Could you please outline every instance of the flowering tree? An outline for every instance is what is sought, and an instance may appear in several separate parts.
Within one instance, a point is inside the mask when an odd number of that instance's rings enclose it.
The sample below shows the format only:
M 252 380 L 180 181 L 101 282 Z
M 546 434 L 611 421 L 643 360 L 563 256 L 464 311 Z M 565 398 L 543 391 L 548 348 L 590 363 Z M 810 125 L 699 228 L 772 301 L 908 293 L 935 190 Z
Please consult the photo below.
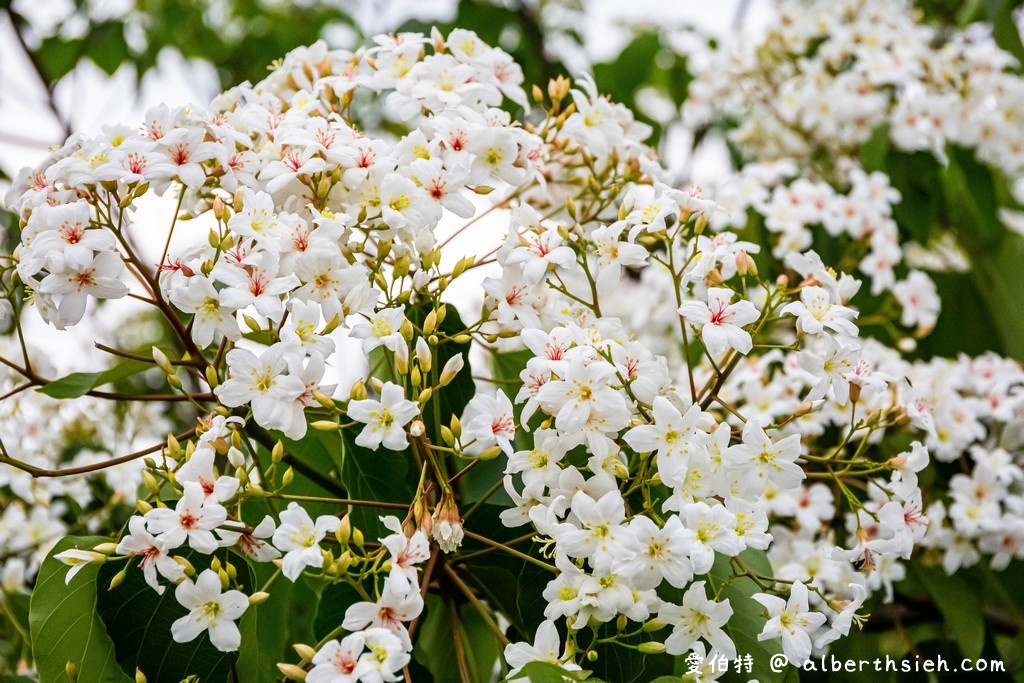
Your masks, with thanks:
M 1002 564 L 1020 551 L 1009 492 L 1020 480 L 1006 466 L 1022 377 L 1018 364 L 995 357 L 912 363 L 884 340 L 860 335 L 858 299 L 873 307 L 892 289 L 905 315 L 888 325 L 900 339 L 925 328 L 934 307 L 927 284 L 880 286 L 867 297 L 856 274 L 835 271 L 803 240 L 744 239 L 699 188 L 675 188 L 630 110 L 601 96 L 592 80 L 556 78 L 526 94 L 518 64 L 468 31 L 382 36 L 358 51 L 329 51 L 321 42 L 289 53 L 262 82 L 230 89 L 206 108 L 154 108 L 139 129 L 113 127 L 97 138 L 75 137 L 17 180 L 7 200 L 21 220 L 20 243 L 3 265 L 13 339 L 7 354 L 4 401 L 27 425 L 2 441 L 5 610 L 17 632 L 13 660 L 31 658 L 40 680 L 362 680 L 649 680 L 723 676 L 722 657 L 760 680 L 784 679 L 796 669 L 769 667 L 772 654 L 799 665 L 842 640 L 865 615 L 864 602 L 888 600 L 916 546 L 943 548 L 950 572 L 984 550 Z M 23 330 L 32 315 L 61 330 L 101 319 L 123 297 L 135 300 L 162 323 L 151 337 L 95 346 L 117 362 L 105 369 L 55 378 Z M 969 448 L 981 465 L 950 481 L 954 505 L 929 507 L 921 486 L 931 457 L 953 460 Z M 895 196 L 884 177 L 851 172 L 853 205 L 872 226 L 887 226 Z M 338 347 L 341 336 L 358 341 L 368 369 L 348 387 L 330 378 L 356 362 Z M 140 218 L 149 193 L 171 198 L 174 216 L 164 227 Z M 451 235 L 492 232 L 491 251 L 454 254 Z M 478 309 L 451 293 L 472 277 L 482 291 Z M 138 245 L 144 235 L 165 246 L 149 264 Z M 69 452 L 68 437 L 91 446 Z

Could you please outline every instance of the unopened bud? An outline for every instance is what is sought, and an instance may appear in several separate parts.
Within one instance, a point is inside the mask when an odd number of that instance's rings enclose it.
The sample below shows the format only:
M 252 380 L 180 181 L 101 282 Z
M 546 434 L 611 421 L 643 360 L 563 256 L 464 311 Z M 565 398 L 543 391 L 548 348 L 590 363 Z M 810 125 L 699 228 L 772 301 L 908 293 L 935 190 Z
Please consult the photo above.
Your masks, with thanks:
M 646 654 L 660 654 L 665 652 L 666 648 L 665 644 L 657 641 L 649 641 L 639 644 L 638 647 L 639 651 Z
M 304 681 L 306 678 L 307 672 L 300 667 L 292 664 L 278 663 L 277 666 L 281 672 L 287 679 L 297 681 Z
M 361 379 L 354 383 L 350 391 L 350 400 L 364 400 L 367 396 L 367 390 L 364 381 Z
M 458 353 L 450 358 L 444 365 L 440 378 L 440 382 L 441 386 L 447 386 L 463 368 L 465 364 L 462 353 Z
M 153 494 L 156 495 L 160 489 L 160 485 L 153 474 L 149 470 L 143 471 L 142 476 L 145 487 Z
M 335 532 L 335 536 L 340 545 L 343 547 L 347 545 L 351 536 L 352 530 L 351 522 L 349 514 L 345 514 L 342 518 Z
M 441 424 L 440 433 L 442 440 L 445 444 L 450 447 L 454 445 L 455 439 L 451 429 Z
M 154 346 L 152 349 L 152 354 L 154 361 L 161 370 L 168 374 L 173 374 L 173 369 L 169 359 L 160 349 Z
M 432 366 L 432 353 L 429 345 L 423 337 L 417 339 L 415 350 L 416 360 L 423 372 L 428 372 Z
M 412 340 L 415 331 L 413 325 L 407 318 L 404 317 L 399 329 L 401 335 L 407 342 Z
M 65 672 L 68 677 L 71 681 L 78 681 L 78 673 L 76 665 L 70 660 L 68 660 L 65 667 Z
M 285 453 L 284 446 L 282 441 L 278 440 L 275 444 L 272 449 L 272 462 L 276 464 L 281 462 Z
M 495 458 L 502 453 L 501 446 L 495 445 L 489 447 L 482 452 L 477 456 L 477 459 L 482 460 L 490 460 Z
M 135 677 L 135 683 L 147 683 L 147 678 L 144 674 L 140 669 L 136 668 Z
M 668 625 L 664 622 L 663 622 L 656 618 L 652 618 L 645 623 L 642 628 L 643 633 L 644 632 L 650 633 L 660 631 Z
M 292 646 L 294 651 L 298 654 L 300 658 L 306 661 L 311 661 L 316 655 L 316 650 L 312 647 L 306 644 L 297 643 Z
M 289 486 L 292 482 L 294 478 L 294 471 L 292 467 L 288 467 L 282 477 L 282 486 L 285 487 Z
M 334 400 L 329 396 L 318 390 L 313 390 L 312 393 L 313 398 L 322 406 L 328 408 L 335 408 Z
M 259 605 L 265 602 L 270 597 L 269 593 L 262 591 L 258 591 L 249 596 L 248 601 L 250 605 Z
M 336 422 L 328 420 L 313 421 L 309 426 L 318 431 L 337 431 L 341 429 L 340 425 Z
M 208 384 L 212 388 L 216 388 L 219 383 L 219 379 L 217 371 L 215 367 L 209 364 L 206 369 L 204 374 Z
M 127 575 L 128 566 L 126 566 L 115 575 L 110 582 L 108 590 L 112 590 L 116 588 L 123 582 Z

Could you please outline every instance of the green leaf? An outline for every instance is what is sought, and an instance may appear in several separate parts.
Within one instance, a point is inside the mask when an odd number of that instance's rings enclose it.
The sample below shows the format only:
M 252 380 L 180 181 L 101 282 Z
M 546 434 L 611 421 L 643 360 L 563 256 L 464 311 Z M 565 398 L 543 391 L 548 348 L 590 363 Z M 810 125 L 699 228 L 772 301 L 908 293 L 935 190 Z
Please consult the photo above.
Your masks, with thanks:
M 749 674 L 744 670 L 741 680 L 755 679 L 764 683 L 789 680 L 797 675 L 795 667 L 787 667 L 787 672 L 774 673 L 769 666 L 772 655 L 782 652 L 780 639 L 759 641 L 758 637 L 766 622 L 763 606 L 752 599 L 753 595 L 762 591 L 755 581 L 745 576 L 736 576 L 731 567 L 730 558 L 717 553 L 715 562 L 707 577 L 709 590 L 719 593 L 718 600 L 729 599 L 733 614 L 724 628 L 735 644 L 737 652 L 743 655 L 751 654 L 753 661 L 753 670 Z M 753 572 L 760 575 L 772 575 L 772 570 L 766 554 L 760 550 L 748 549 L 739 555 L 739 559 Z M 730 681 L 730 675 L 738 672 L 732 671 L 722 679 Z
M 53 84 L 74 69 L 85 48 L 85 41 L 81 39 L 64 39 L 58 35 L 44 39 L 33 54 L 48 85 Z
M 69 536 L 59 540 L 42 563 L 32 595 L 30 607 L 30 626 L 35 663 L 41 681 L 62 681 L 66 679 L 65 668 L 69 661 L 73 662 L 79 674 L 78 683 L 127 683 L 131 681 L 118 664 L 114 646 L 97 611 L 97 576 L 100 570 L 100 565 L 87 565 L 76 574 L 69 585 L 65 585 L 65 578 L 69 568 L 53 556 L 67 549 L 89 549 L 110 539 L 102 537 L 81 537 Z
M 985 624 L 982 601 L 976 586 L 958 574 L 948 575 L 939 567 L 920 567 L 912 564 L 913 574 L 924 584 L 942 615 L 947 635 L 957 643 L 964 657 L 973 658 L 979 657 L 984 647 L 985 635 Z
M 355 588 L 347 583 L 335 583 L 327 585 L 323 588 L 313 623 L 313 634 L 318 642 L 342 624 L 347 608 L 353 604 L 364 600 Z
M 126 671 L 134 672 L 137 667 L 144 673 L 149 683 L 178 683 L 192 673 L 201 675 L 203 683 L 222 683 L 227 680 L 231 669 L 232 654 L 219 651 L 210 643 L 207 631 L 188 643 L 177 643 L 172 638 L 170 625 L 189 611 L 176 601 L 174 587 L 168 587 L 161 596 L 146 583 L 140 568 L 133 561 L 121 585 L 109 591 L 107 587 L 123 564 L 108 564 L 103 566 L 97 576 L 99 588 L 96 604 L 97 612 L 115 646 L 117 660 Z M 224 550 L 215 553 L 223 564 L 229 560 L 236 567 L 240 584 L 247 593 L 255 590 L 253 577 L 248 565 L 243 559 Z M 213 557 L 189 551 L 183 554 L 199 573 L 208 567 Z
M 108 75 L 112 75 L 130 56 L 128 46 L 124 37 L 124 26 L 122 22 L 110 21 L 91 27 L 87 39 L 86 54 L 96 65 Z
M 239 622 L 242 640 L 238 655 L 237 669 L 239 681 L 254 681 L 275 680 L 281 675 L 276 666 L 278 662 L 298 662 L 298 656 L 289 645 L 293 643 L 314 642 L 310 628 L 318 598 L 308 587 L 304 579 L 293 583 L 279 575 L 268 590 L 270 597 L 263 603 L 249 607 Z M 272 563 L 258 563 L 252 565 L 257 587 L 263 586 L 278 570 Z
M 475 607 L 467 603 L 459 606 L 459 615 L 461 627 L 461 633 L 468 662 L 468 667 L 474 681 L 489 681 L 496 664 L 502 658 L 503 648 L 493 632 Z
M 552 663 L 535 661 L 525 665 L 515 678 L 510 678 L 509 681 L 517 681 L 527 679 L 532 683 L 563 683 L 584 680 L 580 672 L 570 672 Z
M 362 425 L 342 430 L 344 449 L 341 479 L 352 499 L 385 502 L 409 503 L 413 500 L 419 475 L 410 467 L 411 455 L 408 450 L 399 453 L 384 448 L 374 451 L 355 444 L 355 438 Z M 368 541 L 390 534 L 378 518 L 382 515 L 395 514 L 394 510 L 361 505 L 352 506 L 350 514 L 353 526 L 361 530 Z
M 152 367 L 152 364 L 132 359 L 124 359 L 105 371 L 94 373 L 74 373 L 57 380 L 52 381 L 37 389 L 38 392 L 54 398 L 62 399 L 79 397 L 98 387 L 124 379 Z
M 428 594 L 425 599 L 424 613 L 420 616 L 420 624 L 413 653 L 415 659 L 429 671 L 437 683 L 458 683 L 459 678 L 451 632 L 445 605 L 441 598 L 433 594 Z
M 893 207 L 893 215 L 905 236 L 922 244 L 927 244 L 943 210 L 942 175 L 938 161 L 928 152 L 907 153 L 890 149 L 886 159 L 886 170 L 893 186 L 901 192 L 902 200 Z
M 949 163 L 944 171 L 945 195 L 950 198 L 949 207 L 952 223 L 973 252 L 989 249 L 997 245 L 1006 232 L 998 216 L 999 205 L 995 180 L 992 170 L 975 159 L 974 152 L 950 145 L 949 150 Z

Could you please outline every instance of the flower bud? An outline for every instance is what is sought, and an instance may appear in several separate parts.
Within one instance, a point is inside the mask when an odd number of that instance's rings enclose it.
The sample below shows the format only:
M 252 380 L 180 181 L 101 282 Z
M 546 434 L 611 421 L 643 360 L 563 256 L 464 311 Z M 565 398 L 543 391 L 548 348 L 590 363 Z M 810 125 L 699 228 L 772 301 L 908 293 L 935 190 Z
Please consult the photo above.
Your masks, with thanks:
M 652 618 L 645 623 L 642 628 L 643 633 L 644 632 L 650 633 L 660 631 L 668 625 L 656 618 Z
M 454 445 L 455 441 L 454 435 L 451 429 L 441 424 L 440 433 L 442 440 L 445 444 L 445 445 L 450 447 Z
M 502 453 L 501 447 L 497 445 L 494 445 L 489 447 L 480 453 L 477 457 L 477 459 L 482 460 L 490 460 L 495 458 Z
M 173 369 L 169 359 L 159 348 L 154 346 L 152 349 L 152 356 L 157 366 L 167 374 L 173 374 Z
M 342 518 L 335 532 L 335 537 L 336 539 L 342 547 L 347 546 L 352 532 L 352 528 L 350 514 L 346 513 Z
M 248 601 L 250 605 L 259 605 L 263 603 L 270 597 L 269 593 L 262 591 L 258 591 L 249 596 Z
M 147 683 L 147 679 L 143 672 L 138 668 L 136 668 L 135 677 L 135 683 Z
M 305 661 L 311 661 L 316 655 L 316 650 L 307 644 L 297 643 L 292 646 L 294 651 Z
M 350 400 L 364 400 L 367 396 L 367 390 L 364 381 L 361 379 L 354 383 L 350 391 Z
M 416 359 L 419 366 L 423 372 L 428 372 L 432 366 L 432 353 L 429 345 L 423 337 L 417 339 L 415 351 Z
M 440 378 L 440 386 L 447 386 L 463 368 L 465 364 L 462 353 L 458 353 L 450 358 L 444 365 Z
M 452 494 L 449 489 L 443 496 L 441 500 L 437 505 L 432 519 L 433 523 L 432 536 L 444 553 L 452 553 L 460 547 L 464 536 L 462 521 Z
M 663 643 L 655 641 L 649 641 L 639 644 L 638 647 L 639 651 L 646 654 L 660 654 L 666 652 L 666 647 Z
M 292 664 L 278 663 L 277 666 L 281 672 L 287 679 L 297 681 L 304 681 L 306 678 L 307 672 L 300 667 Z
M 110 582 L 107 590 L 112 590 L 116 588 L 123 582 L 127 575 L 128 566 L 126 566 L 115 575 Z

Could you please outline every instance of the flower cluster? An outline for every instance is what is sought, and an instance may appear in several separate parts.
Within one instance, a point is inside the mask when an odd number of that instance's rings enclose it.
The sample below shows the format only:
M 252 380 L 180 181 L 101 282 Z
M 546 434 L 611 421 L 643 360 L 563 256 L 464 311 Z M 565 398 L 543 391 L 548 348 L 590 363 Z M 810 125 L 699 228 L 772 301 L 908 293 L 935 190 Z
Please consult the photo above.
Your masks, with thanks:
M 345 608 L 316 647 L 296 643 L 299 662 L 278 665 L 290 679 L 325 682 L 398 680 L 416 648 L 419 619 L 437 619 L 430 598 L 456 624 L 461 616 L 450 592 L 463 596 L 505 649 L 504 671 L 514 678 L 535 661 L 576 671 L 611 647 L 629 647 L 648 655 L 737 656 L 732 627 L 751 620 L 797 665 L 849 632 L 866 600 L 891 589 L 917 545 L 941 548 L 951 566 L 966 563 L 961 536 L 1001 561 L 1021 551 L 1020 526 L 991 524 L 994 512 L 1014 517 L 1020 482 L 1002 438 L 1017 415 L 1020 368 L 993 358 L 916 364 L 862 333 L 854 299 L 863 285 L 854 273 L 837 273 L 811 248 L 809 225 L 872 244 L 853 267 L 903 303 L 904 326 L 934 325 L 938 299 L 922 274 L 894 277 L 900 258 L 891 206 L 899 199 L 883 176 L 851 171 L 849 193 L 794 177 L 793 167 L 747 166 L 737 206 L 764 211 L 775 258 L 728 228 L 741 225 L 695 187 L 678 188 L 643 140 L 650 130 L 599 92 L 591 79 L 556 79 L 531 93 L 540 110 L 521 122 L 509 113 L 527 107 L 520 70 L 505 53 L 460 30 L 378 37 L 373 47 L 348 53 L 316 45 L 289 53 L 262 82 L 234 87 L 205 108 L 151 109 L 138 135 L 116 128 L 94 139 L 76 138 L 19 179 L 9 201 L 23 220 L 15 270 L 33 294 L 24 301 L 58 328 L 79 322 L 87 299 L 132 295 L 161 312 L 176 347 L 127 358 L 152 362 L 198 422 L 183 438 L 170 437 L 141 474 L 147 491 L 116 543 L 64 551 L 69 581 L 86 565 L 126 561 L 112 588 L 131 570 L 162 594 L 170 584 L 185 613 L 170 628 L 175 642 L 207 637 L 222 652 L 240 648 L 239 621 L 265 604 L 276 580 L 315 583 Z M 515 627 L 528 640 L 508 643 L 513 615 L 473 572 L 478 558 L 500 553 L 545 570 L 542 618 Z M 176 193 L 177 208 L 157 271 L 150 270 L 133 247 L 136 199 L 150 191 Z M 444 223 L 465 218 L 458 232 L 494 213 L 505 236 L 490 253 L 447 258 Z M 946 503 L 927 500 L 916 475 L 931 459 L 953 459 L 969 449 L 976 464 Z M 465 320 L 449 298 L 450 283 L 484 266 L 480 315 Z M 337 342 L 358 339 L 369 371 L 345 390 L 334 384 L 329 371 L 349 362 Z M 170 251 L 174 230 L 205 221 L 206 241 Z M 246 579 L 248 566 L 271 562 L 281 570 L 259 587 Z M 473 345 L 495 361 L 492 376 L 469 367 Z M 526 534 L 498 541 L 485 533 L 485 504 L 498 531 Z M 496 475 L 477 465 L 501 457 Z M 79 282 L 74 292 L 47 282 Z M 11 364 L 34 384 L 40 376 Z
M 121 412 L 114 403 L 102 397 L 85 396 L 71 400 L 59 400 L 33 390 L 34 385 L 6 366 L 0 372 L 0 391 L 5 397 L 0 406 L 0 506 L 0 588 L 9 593 L 29 592 L 41 563 L 58 539 L 70 533 L 98 533 L 122 523 L 134 506 L 145 464 L 138 458 L 91 472 L 93 467 L 123 453 L 143 449 L 152 444 L 153 434 L 166 433 L 170 426 L 165 406 L 152 402 L 136 402 Z M 53 377 L 56 371 L 50 362 L 33 348 L 31 356 L 33 370 L 40 375 Z M 80 476 L 55 476 L 64 470 L 87 472 Z M 8 353 L 19 354 L 14 348 L 6 348 Z

